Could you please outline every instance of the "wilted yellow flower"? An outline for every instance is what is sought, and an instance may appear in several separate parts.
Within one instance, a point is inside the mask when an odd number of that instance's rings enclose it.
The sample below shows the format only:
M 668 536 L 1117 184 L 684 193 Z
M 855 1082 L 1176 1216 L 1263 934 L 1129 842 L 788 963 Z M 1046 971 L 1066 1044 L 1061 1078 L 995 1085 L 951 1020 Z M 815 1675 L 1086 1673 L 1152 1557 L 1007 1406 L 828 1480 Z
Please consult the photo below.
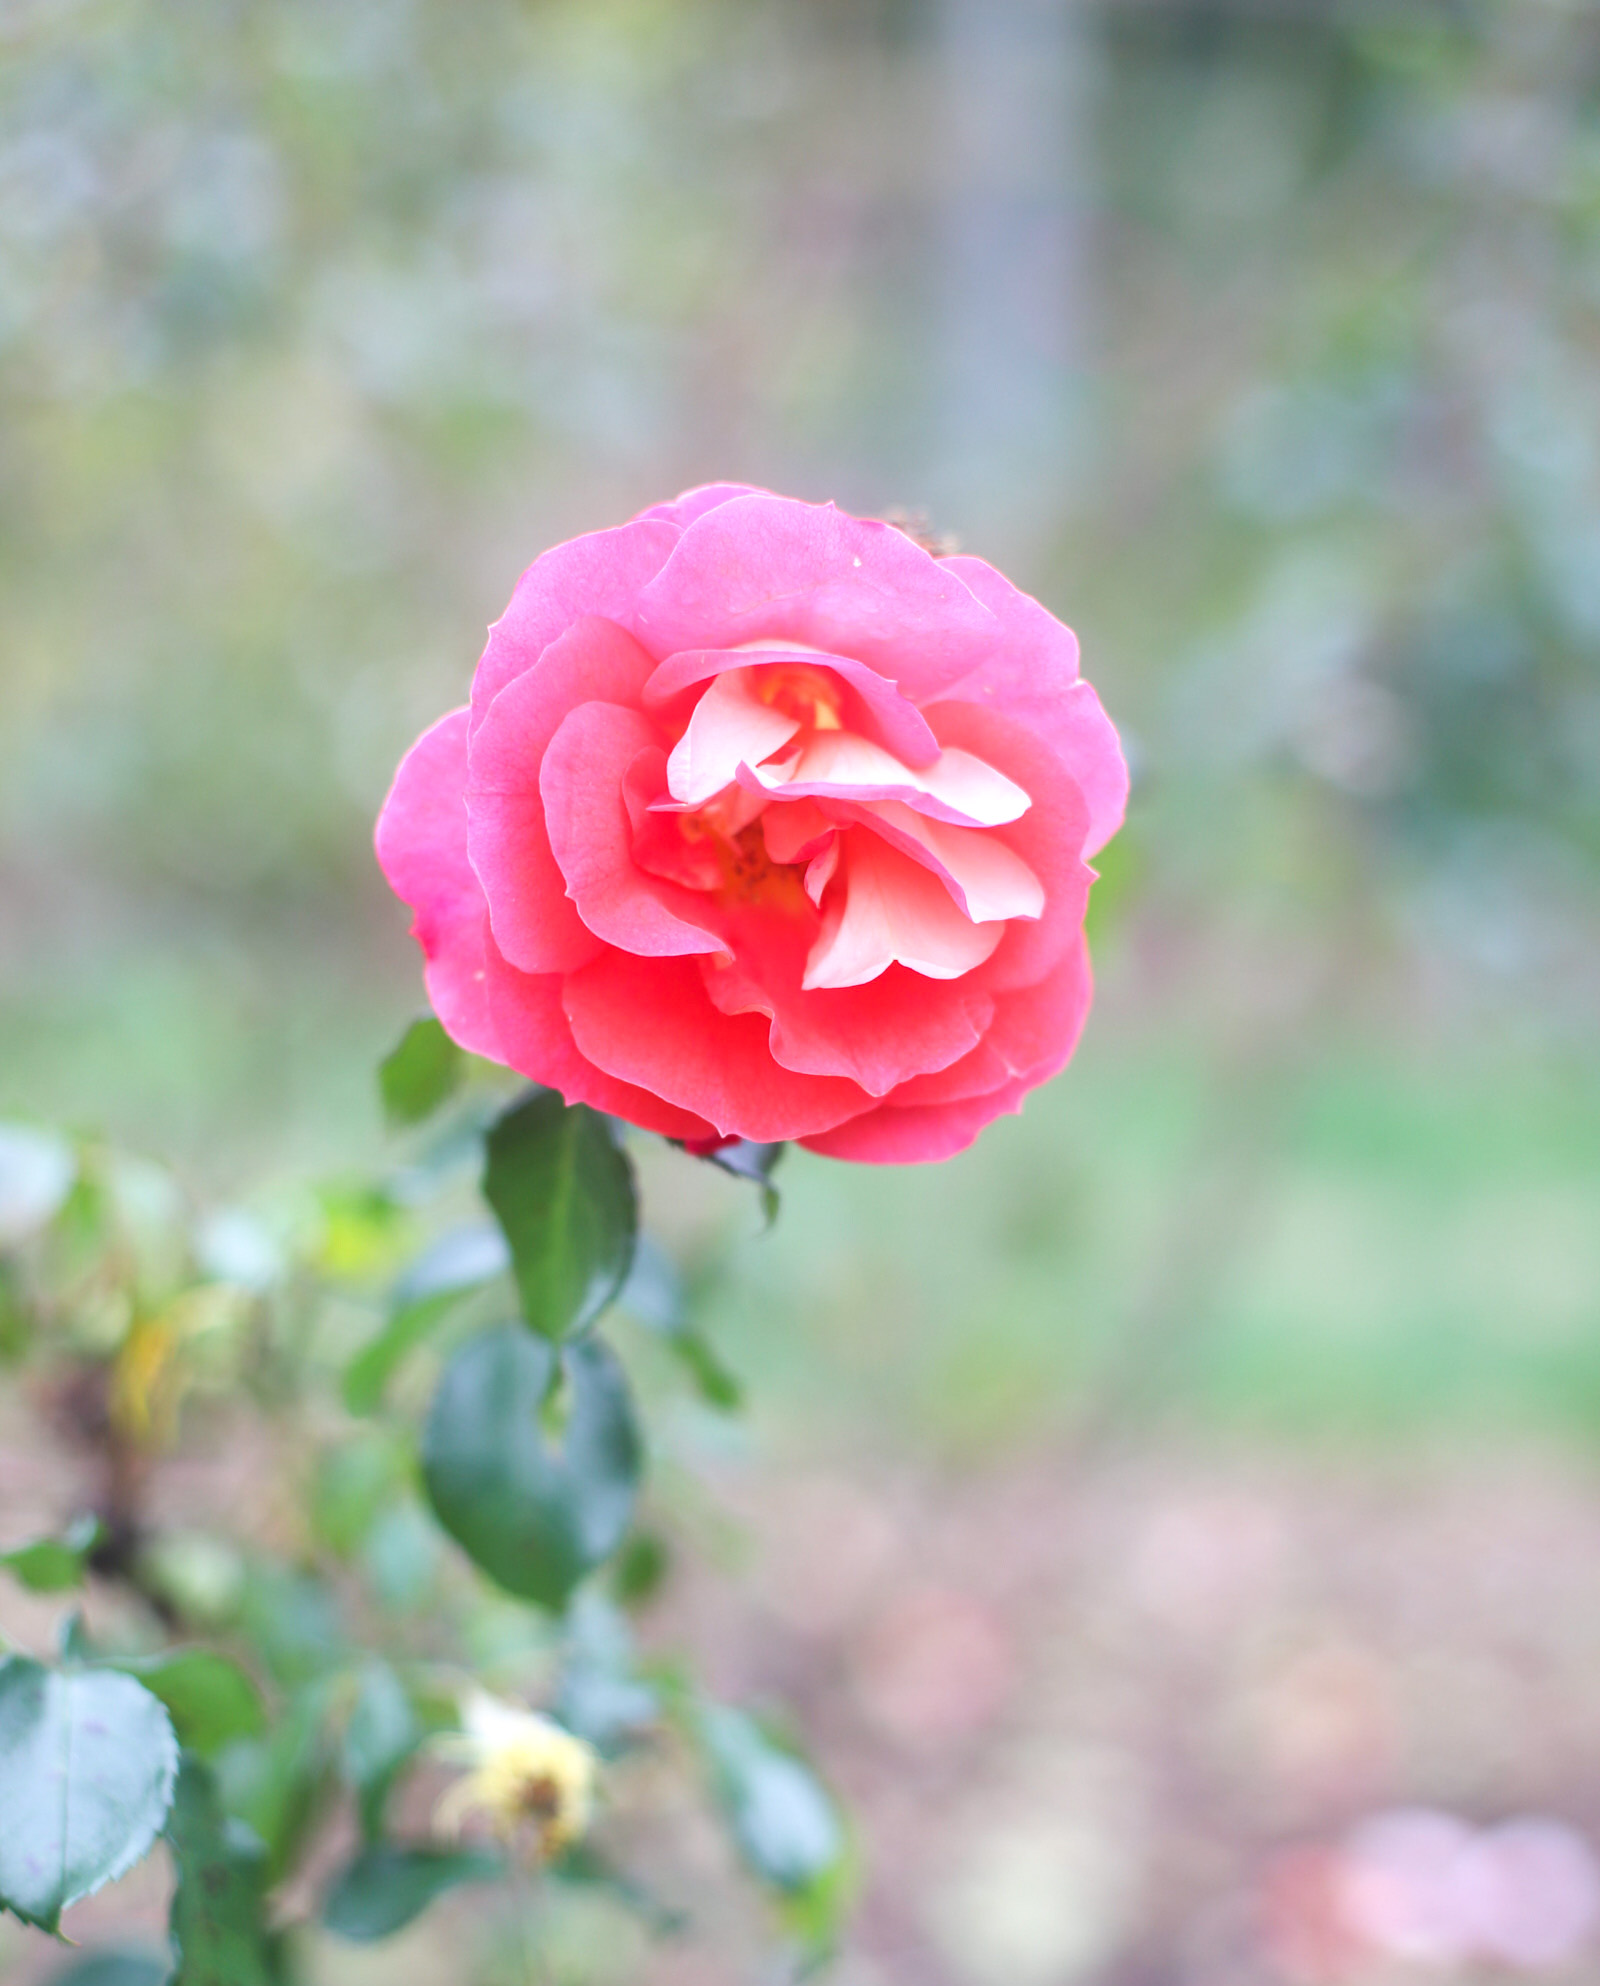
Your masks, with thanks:
M 455 1833 L 468 1815 L 478 1811 L 486 1816 L 495 1832 L 508 1842 L 530 1831 L 539 1857 L 550 1860 L 584 1836 L 592 1819 L 598 1756 L 592 1747 L 543 1715 L 475 1691 L 462 1704 L 463 1731 L 437 1740 L 438 1752 L 472 1768 L 442 1799 L 434 1816 L 439 1827 Z
M 111 1366 L 109 1412 L 119 1432 L 140 1447 L 165 1447 L 173 1438 L 182 1383 L 175 1361 L 181 1333 L 169 1315 L 139 1317 L 131 1326 Z

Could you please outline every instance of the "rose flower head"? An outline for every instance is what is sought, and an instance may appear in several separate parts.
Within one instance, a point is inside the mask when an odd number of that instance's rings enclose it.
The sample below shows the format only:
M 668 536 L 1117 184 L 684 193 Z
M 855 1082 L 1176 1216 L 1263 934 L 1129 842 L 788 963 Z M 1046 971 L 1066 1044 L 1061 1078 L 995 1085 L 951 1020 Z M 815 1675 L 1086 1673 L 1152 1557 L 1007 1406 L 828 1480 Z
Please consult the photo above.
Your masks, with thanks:
M 595 1749 L 547 1717 L 476 1690 L 461 1703 L 462 1731 L 433 1741 L 438 1755 L 472 1768 L 446 1792 L 435 1813 L 438 1827 L 454 1834 L 474 1812 L 485 1816 L 495 1834 L 505 1841 L 530 1840 L 539 1859 L 551 1860 L 583 1838 L 592 1821 L 598 1760 Z
M 435 723 L 405 757 L 377 825 L 377 854 L 393 889 L 412 908 L 433 1010 L 459 1044 L 586 1104 L 702 1149 L 724 1139 L 789 1140 L 839 1158 L 892 1163 L 948 1157 L 1067 1062 L 1092 991 L 1082 927 L 1095 852 L 1121 824 L 1128 779 L 1117 735 L 1079 669 L 1073 633 L 979 558 L 935 556 L 892 525 L 726 483 L 709 486 L 546 552 L 525 572 L 478 665 L 468 705 Z

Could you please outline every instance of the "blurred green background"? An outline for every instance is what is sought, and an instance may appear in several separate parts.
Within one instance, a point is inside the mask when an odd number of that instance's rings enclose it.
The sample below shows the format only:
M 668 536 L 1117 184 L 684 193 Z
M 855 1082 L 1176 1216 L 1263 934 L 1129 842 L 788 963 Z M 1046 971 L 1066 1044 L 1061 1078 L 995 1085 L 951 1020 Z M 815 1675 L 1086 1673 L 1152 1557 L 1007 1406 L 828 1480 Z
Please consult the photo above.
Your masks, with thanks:
M 860 509 L 918 505 L 1068 618 L 1136 760 L 1136 800 L 1095 902 L 1100 1005 L 1074 1070 L 943 1173 L 898 1177 L 792 1159 L 780 1235 L 744 1250 L 722 1306 L 745 1359 L 900 1441 L 982 1443 L 1123 1399 L 1292 1427 L 1391 1429 L 1423 1420 L 1590 1430 L 1600 1418 L 1600 671 L 1600 22 L 1584 4 L 1411 0 L 793 0 L 326 0 L 300 5 L 7 0 L 0 46 L 0 1109 L 93 1125 L 174 1158 L 206 1194 L 371 1153 L 370 1064 L 419 1001 L 417 964 L 370 857 L 369 826 L 399 752 L 464 692 L 484 628 L 538 549 L 703 478 L 733 476 Z
M 1322 1933 L 1316 1864 L 1272 1859 L 1389 1801 L 1445 1801 L 1484 1821 L 1534 1806 L 1600 1831 L 1595 1441 L 1600 1429 L 1600 14 L 1588 0 L 155 0 L 0 0 L 0 1115 L 70 1122 L 168 1158 L 208 1202 L 380 1160 L 371 1068 L 421 1002 L 418 960 L 370 855 L 370 826 L 400 752 L 466 690 L 486 625 L 538 550 L 707 478 L 739 478 L 869 513 L 919 507 L 1069 620 L 1135 763 L 1134 803 L 1091 910 L 1100 997 L 1075 1065 L 947 1167 L 891 1173 L 789 1155 L 778 1229 L 762 1237 L 745 1190 L 641 1140 L 649 1219 L 686 1260 L 712 1338 L 749 1386 L 755 1435 L 686 1418 L 671 1434 L 717 1508 L 658 1632 L 698 1647 L 730 1694 L 788 1696 L 863 1820 L 873 1882 L 845 1986 L 1054 1986 L 1077 1978 L 1322 1986 L 1369 1978 Z M 406 1958 L 323 1955 L 317 1981 L 434 1980 L 460 1960 L 448 1923 Z M 580 1930 L 562 1980 L 643 1979 L 645 1958 Z M 650 1962 L 663 1986 L 769 1976 L 700 1947 Z M 1593 1856 L 1566 1891 L 1600 1901 Z

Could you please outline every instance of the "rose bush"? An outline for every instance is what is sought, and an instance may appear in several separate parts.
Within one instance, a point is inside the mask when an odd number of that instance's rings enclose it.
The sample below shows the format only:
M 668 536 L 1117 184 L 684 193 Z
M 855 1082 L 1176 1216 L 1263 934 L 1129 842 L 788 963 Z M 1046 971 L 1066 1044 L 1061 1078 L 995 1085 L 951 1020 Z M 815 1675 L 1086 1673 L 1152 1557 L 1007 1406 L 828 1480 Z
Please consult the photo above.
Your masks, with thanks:
M 1120 824 L 1128 779 L 1115 731 L 1079 670 L 1073 633 L 978 558 L 932 556 L 896 527 L 736 485 L 712 485 L 545 552 L 524 574 L 478 665 L 469 702 L 425 732 L 403 761 L 377 826 L 377 854 L 393 889 L 412 909 L 434 1011 L 459 1044 L 587 1104 L 701 1148 L 727 1138 L 787 1140 L 845 1159 L 896 1162 L 948 1157 L 1067 1062 L 1082 1026 L 1092 984 L 1082 929 L 1094 853 Z

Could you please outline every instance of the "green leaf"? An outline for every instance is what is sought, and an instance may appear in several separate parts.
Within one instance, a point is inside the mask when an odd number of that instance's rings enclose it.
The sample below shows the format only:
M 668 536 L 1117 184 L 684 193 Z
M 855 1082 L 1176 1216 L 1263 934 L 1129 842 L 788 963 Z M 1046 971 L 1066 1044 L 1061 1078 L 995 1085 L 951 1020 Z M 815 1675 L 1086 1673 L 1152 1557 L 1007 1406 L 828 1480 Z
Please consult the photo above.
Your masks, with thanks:
M 506 1874 L 503 1858 L 487 1851 L 418 1849 L 385 1844 L 367 1846 L 339 1874 L 325 1902 L 321 1919 L 328 1929 L 351 1941 L 366 1942 L 386 1938 L 410 1923 L 440 1895 L 461 1883 L 494 1881 Z
M 240 1840 L 240 1830 L 225 1820 L 209 1770 L 195 1760 L 184 1758 L 166 1831 L 177 1867 L 178 1880 L 171 1907 L 170 1927 L 178 1958 L 171 1986 L 277 1986 L 277 1971 L 264 1917 L 266 1871 L 259 1844 Z
M 280 1881 L 321 1817 L 336 1781 L 325 1727 L 328 1687 L 320 1682 L 302 1690 L 263 1737 L 237 1739 L 219 1752 L 214 1768 L 220 1795 L 229 1814 L 238 1817 L 267 1850 L 267 1880 Z
M 386 1117 L 391 1127 L 400 1128 L 421 1122 L 436 1112 L 460 1086 L 467 1065 L 464 1054 L 436 1019 L 429 1017 L 414 1021 L 379 1067 L 379 1087 Z
M 98 1519 L 88 1515 L 75 1521 L 61 1538 L 40 1539 L 1 1555 L 0 1561 L 27 1590 L 41 1594 L 56 1593 L 72 1589 L 82 1583 L 87 1559 L 101 1537 L 102 1528 Z
M 147 1953 L 127 1951 L 103 1951 L 83 1954 L 51 1978 L 50 1986 L 167 1986 L 172 1970 L 170 1958 Z
M 458 1303 L 496 1279 L 510 1267 L 509 1251 L 502 1230 L 485 1223 L 443 1235 L 422 1253 L 394 1286 L 388 1320 L 345 1369 L 343 1385 L 344 1404 L 352 1414 L 371 1414 L 377 1407 L 390 1377 L 404 1359 Z
M 814 1774 L 801 1760 L 772 1741 L 750 1717 L 724 1706 L 701 1705 L 695 1719 L 697 1733 L 712 1770 L 714 1785 L 743 1858 L 757 1877 L 794 1896 L 808 1891 L 829 1877 L 843 1860 L 845 1839 L 836 1809 Z
M 397 1773 L 415 1751 L 424 1734 L 407 1692 L 389 1664 L 375 1659 L 362 1672 L 358 1691 L 343 1738 L 342 1763 L 346 1779 L 356 1791 L 363 1828 L 369 1842 L 381 1835 L 388 1792 Z
M 260 1736 L 266 1724 L 264 1707 L 258 1688 L 242 1668 L 227 1658 L 203 1649 L 187 1649 L 150 1657 L 122 1659 L 108 1665 L 134 1676 L 166 1706 L 180 1742 L 187 1750 L 207 1759 L 231 1740 Z
M 423 1470 L 428 1493 L 441 1524 L 479 1566 L 509 1592 L 560 1610 L 579 1581 L 615 1549 L 629 1527 L 641 1465 L 640 1441 L 623 1373 L 611 1352 L 598 1341 L 584 1341 L 559 1351 L 515 1325 L 505 1325 L 474 1340 L 459 1352 L 441 1379 L 423 1435 Z M 552 1408 L 564 1411 L 564 1426 L 551 1429 Z
M 0 1660 L 0 1906 L 52 1933 L 66 1907 L 124 1873 L 145 1856 L 159 1833 L 172 1798 L 179 1752 L 166 1711 L 137 1681 L 114 1672 L 53 1673 L 27 1658 Z
M 556 1342 L 582 1333 L 615 1297 L 630 1270 L 637 1229 L 637 1203 L 631 1167 L 606 1118 L 584 1105 L 565 1106 L 556 1092 L 537 1091 L 503 1115 L 489 1132 L 483 1190 L 507 1238 L 524 1317 L 536 1331 Z

